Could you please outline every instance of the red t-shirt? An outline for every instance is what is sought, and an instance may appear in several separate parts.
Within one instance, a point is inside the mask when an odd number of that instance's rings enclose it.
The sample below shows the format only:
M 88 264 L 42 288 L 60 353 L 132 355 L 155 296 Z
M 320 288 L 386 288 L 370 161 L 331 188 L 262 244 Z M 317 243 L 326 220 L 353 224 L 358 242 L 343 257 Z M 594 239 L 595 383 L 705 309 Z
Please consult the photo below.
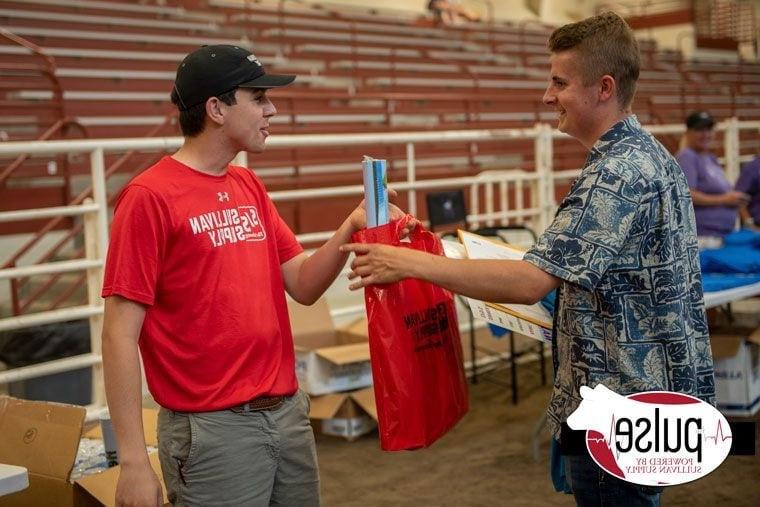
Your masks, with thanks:
M 197 412 L 217 410 L 237 405 L 259 396 L 289 395 L 297 390 L 293 344 L 280 265 L 304 251 L 280 216 L 259 178 L 245 168 L 230 166 L 224 176 L 213 176 L 198 172 L 167 156 L 130 182 L 119 196 L 112 225 L 102 296 L 119 295 L 147 306 L 139 342 L 150 392 L 160 405 L 176 411 Z

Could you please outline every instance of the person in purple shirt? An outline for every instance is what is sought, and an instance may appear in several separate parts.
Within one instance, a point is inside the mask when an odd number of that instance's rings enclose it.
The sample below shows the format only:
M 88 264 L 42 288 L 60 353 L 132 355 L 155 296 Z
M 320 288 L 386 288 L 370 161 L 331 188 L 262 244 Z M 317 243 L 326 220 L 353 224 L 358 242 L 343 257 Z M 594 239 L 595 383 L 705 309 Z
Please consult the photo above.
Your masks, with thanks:
M 756 230 L 760 230 L 760 199 L 760 156 L 755 158 L 743 167 L 738 180 L 735 186 L 735 191 L 744 192 L 750 196 L 750 201 L 747 207 L 741 208 L 740 212 L 742 221 L 744 225 Z
M 676 155 L 676 159 L 684 172 L 690 189 L 696 217 L 698 236 L 723 238 L 735 228 L 739 209 L 749 201 L 749 196 L 745 193 L 733 189 L 716 157 L 709 149 L 714 135 L 713 129 L 715 122 L 712 116 L 706 110 L 690 113 L 686 120 L 686 140 L 687 146 Z

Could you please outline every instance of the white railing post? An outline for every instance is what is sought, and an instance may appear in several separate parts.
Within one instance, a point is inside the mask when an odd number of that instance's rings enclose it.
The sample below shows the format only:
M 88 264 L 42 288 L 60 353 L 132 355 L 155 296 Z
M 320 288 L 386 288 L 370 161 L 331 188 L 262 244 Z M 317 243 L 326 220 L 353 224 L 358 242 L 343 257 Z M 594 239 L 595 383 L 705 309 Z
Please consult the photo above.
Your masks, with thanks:
M 494 204 L 494 186 L 493 182 L 489 182 L 484 185 L 485 189 L 485 214 L 490 217 L 485 220 L 486 226 L 490 227 L 494 225 L 494 221 L 492 217 L 495 209 Z
M 518 210 L 524 209 L 524 180 L 519 180 L 514 184 L 515 200 L 515 209 Z M 535 203 L 532 204 L 535 206 Z
M 98 247 L 99 238 L 98 234 L 97 219 L 95 214 L 90 213 L 83 215 L 85 255 L 88 260 L 94 260 L 99 258 Z M 102 276 L 102 266 L 86 269 L 86 285 L 88 302 L 89 306 L 100 306 L 100 292 Z M 91 403 L 99 406 L 105 404 L 102 370 L 102 365 L 98 363 L 92 366 L 92 394 Z M 101 356 L 102 313 L 89 318 L 91 353 Z M 88 198 L 84 202 L 91 203 L 92 199 Z
M 84 215 L 84 239 L 86 256 L 88 260 L 100 260 L 104 265 L 108 243 L 108 201 L 106 189 L 104 152 L 101 147 L 92 151 L 90 157 L 93 194 L 93 199 L 98 208 L 94 215 L 90 213 Z M 92 307 L 102 306 L 100 294 L 103 277 L 103 265 L 96 268 L 91 268 L 86 271 L 88 304 Z M 103 380 L 102 363 L 98 362 L 92 368 L 92 403 L 98 406 L 105 405 L 105 394 Z M 103 323 L 103 313 L 98 313 L 89 318 L 91 353 L 100 356 L 102 348 L 101 338 Z
M 471 229 L 477 229 L 481 226 L 479 218 L 477 218 L 480 214 L 479 210 L 480 208 L 479 201 L 479 197 L 480 185 L 477 179 L 473 179 L 470 188 L 470 204 L 469 215 L 475 217 L 472 221 L 468 224 Z
M 724 123 L 725 127 L 724 136 L 724 155 L 726 175 L 729 181 L 734 182 L 738 179 L 740 163 L 739 158 L 740 154 L 739 135 L 739 123 L 736 117 L 728 118 Z
M 551 222 L 553 211 L 555 207 L 554 197 L 553 160 L 553 143 L 552 128 L 546 124 L 540 124 L 536 126 L 536 136 L 534 144 L 535 150 L 535 158 L 536 170 L 539 174 L 538 193 L 538 200 L 541 211 L 538 222 L 534 228 L 537 234 L 541 234 Z
M 94 203 L 99 207 L 96 213 L 97 219 L 97 242 L 98 254 L 100 258 L 104 259 L 107 251 L 108 239 L 108 201 L 106 188 L 104 152 L 103 148 L 97 148 L 91 152 L 90 157 L 91 173 L 93 189 L 93 197 Z
M 499 183 L 500 206 L 501 212 L 501 216 L 500 220 L 501 224 L 507 223 L 507 212 L 509 208 L 509 195 L 508 197 L 509 188 L 508 181 L 505 179 Z M 517 182 L 515 192 L 522 192 L 522 180 Z M 521 209 L 518 203 L 516 209 Z
M 407 183 L 411 186 L 407 192 L 408 201 L 407 208 L 408 213 L 416 217 L 417 215 L 417 200 L 416 191 L 414 188 L 414 184 L 416 180 L 416 162 L 415 147 L 413 143 L 406 143 L 407 173 Z

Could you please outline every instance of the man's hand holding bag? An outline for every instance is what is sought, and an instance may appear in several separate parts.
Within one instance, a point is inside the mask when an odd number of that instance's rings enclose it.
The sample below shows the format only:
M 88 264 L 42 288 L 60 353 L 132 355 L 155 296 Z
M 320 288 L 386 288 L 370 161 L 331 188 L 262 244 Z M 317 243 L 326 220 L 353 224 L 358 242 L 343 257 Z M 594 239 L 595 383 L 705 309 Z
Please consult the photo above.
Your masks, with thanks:
M 393 283 L 365 286 L 365 301 L 369 325 L 369 341 L 382 450 L 412 449 L 429 446 L 453 427 L 468 410 L 468 394 L 462 359 L 462 351 L 454 300 L 449 291 L 430 283 L 415 279 L 404 279 Z M 408 215 L 382 226 L 359 230 L 352 238 L 355 243 L 378 243 L 421 251 L 443 256 L 443 248 L 439 238 L 416 223 L 406 239 L 401 239 L 402 234 L 413 219 Z

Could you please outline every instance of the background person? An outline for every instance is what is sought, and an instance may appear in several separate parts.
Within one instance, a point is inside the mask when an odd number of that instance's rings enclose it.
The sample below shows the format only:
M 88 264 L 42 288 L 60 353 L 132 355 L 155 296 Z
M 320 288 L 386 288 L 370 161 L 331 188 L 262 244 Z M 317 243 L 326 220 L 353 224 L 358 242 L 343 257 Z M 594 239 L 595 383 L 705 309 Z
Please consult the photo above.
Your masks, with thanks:
M 357 254 L 352 263 L 352 289 L 410 278 L 426 280 L 460 294 L 485 301 L 533 304 L 553 290 L 559 288 L 553 328 L 554 387 L 548 410 L 548 423 L 555 438 L 560 438 L 560 427 L 580 404 L 579 387 L 603 384 L 621 395 L 653 390 L 667 390 L 693 395 L 714 403 L 713 366 L 701 287 L 695 218 L 685 176 L 675 160 L 652 135 L 644 131 L 631 109 L 640 67 L 640 50 L 631 30 L 617 14 L 607 13 L 555 29 L 549 40 L 551 76 L 543 101 L 558 110 L 558 129 L 578 139 L 591 152 L 582 173 L 560 205 L 554 220 L 521 261 L 495 260 L 457 260 L 379 244 L 349 244 L 340 248 Z M 567 475 L 577 503 L 584 506 L 611 505 L 640 506 L 658 505 L 662 489 L 624 482 L 601 470 L 588 455 L 565 456 Z
M 481 20 L 478 14 L 462 6 L 458 0 L 429 0 L 427 7 L 432 14 L 437 24 L 452 25 L 456 24 L 461 20 L 472 22 Z
M 738 216 L 738 210 L 748 202 L 749 196 L 733 189 L 715 155 L 709 150 L 714 136 L 714 120 L 710 113 L 701 110 L 690 114 L 686 119 L 686 147 L 677 153 L 676 158 L 686 177 L 693 201 L 697 225 L 697 233 L 704 246 L 719 246 L 722 238 L 735 229 Z
M 750 196 L 749 204 L 745 207 L 740 208 L 740 217 L 743 225 L 757 231 L 760 231 L 760 157 L 756 157 L 742 168 L 740 175 L 735 186 L 735 190 L 746 194 Z

